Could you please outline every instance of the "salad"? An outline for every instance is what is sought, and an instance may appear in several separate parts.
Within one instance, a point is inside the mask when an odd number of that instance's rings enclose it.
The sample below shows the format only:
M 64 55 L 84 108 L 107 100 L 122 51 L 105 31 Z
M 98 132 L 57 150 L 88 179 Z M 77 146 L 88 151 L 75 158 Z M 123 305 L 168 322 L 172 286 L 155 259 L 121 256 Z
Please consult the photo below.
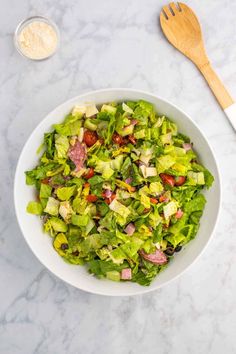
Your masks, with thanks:
M 164 116 L 159 116 L 151 103 L 141 100 L 136 102 L 118 102 L 106 104 L 97 107 L 93 104 L 83 104 L 75 106 L 62 123 L 54 124 L 52 131 L 45 133 L 38 165 L 32 170 L 26 172 L 26 184 L 35 186 L 37 193 L 37 200 L 28 202 L 27 212 L 40 216 L 45 232 L 51 236 L 54 249 L 67 262 L 78 265 L 85 265 L 90 273 L 100 278 L 105 278 L 115 281 L 131 281 L 147 286 L 168 264 L 177 252 L 196 236 L 206 201 L 202 191 L 212 185 L 214 179 L 210 172 L 201 164 L 189 138 L 179 132 L 176 124 Z

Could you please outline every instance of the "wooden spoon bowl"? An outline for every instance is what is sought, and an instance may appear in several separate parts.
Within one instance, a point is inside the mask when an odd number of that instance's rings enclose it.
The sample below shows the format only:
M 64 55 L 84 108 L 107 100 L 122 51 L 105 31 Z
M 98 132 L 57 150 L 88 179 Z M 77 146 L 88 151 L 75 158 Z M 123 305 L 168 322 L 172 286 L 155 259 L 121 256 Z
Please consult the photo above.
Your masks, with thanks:
M 160 16 L 160 22 L 162 30 L 169 42 L 193 62 L 198 68 L 205 78 L 219 103 L 224 110 L 235 130 L 236 130 L 236 104 L 213 69 L 210 63 L 205 50 L 201 28 L 198 20 L 192 9 L 185 4 L 172 2 L 168 5 L 163 7 Z

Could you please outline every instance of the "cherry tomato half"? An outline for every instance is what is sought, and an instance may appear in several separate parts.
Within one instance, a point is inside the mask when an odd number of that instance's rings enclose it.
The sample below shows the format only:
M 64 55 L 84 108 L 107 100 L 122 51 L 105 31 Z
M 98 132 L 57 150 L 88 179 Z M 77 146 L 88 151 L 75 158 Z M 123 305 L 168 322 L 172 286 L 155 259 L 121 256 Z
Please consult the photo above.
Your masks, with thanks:
M 92 168 L 90 168 L 88 172 L 83 176 L 85 179 L 89 179 L 94 176 L 94 169 Z
M 172 187 L 174 187 L 175 183 L 175 178 L 171 175 L 163 173 L 161 173 L 160 176 L 164 184 L 167 184 L 171 186 Z
M 87 129 L 84 133 L 84 135 L 83 140 L 85 144 L 89 147 L 90 147 L 96 143 L 98 139 L 98 136 L 96 132 L 88 130 Z
M 98 198 L 96 195 L 93 195 L 91 194 L 86 197 L 86 198 L 88 202 L 96 202 Z
M 159 202 L 167 202 L 169 200 L 168 197 L 164 196 L 166 195 L 161 195 L 159 198 Z
M 186 177 L 184 176 L 177 176 L 175 179 L 175 184 L 176 186 L 180 186 L 184 184 L 186 180 Z
M 117 194 L 113 193 L 110 198 L 106 198 L 104 199 L 105 203 L 109 205 L 114 199 L 115 199 L 116 195 Z
M 123 145 L 124 144 L 124 140 L 123 140 L 122 136 L 121 136 L 117 133 L 115 132 L 112 137 L 113 144 L 114 143 L 119 145 Z

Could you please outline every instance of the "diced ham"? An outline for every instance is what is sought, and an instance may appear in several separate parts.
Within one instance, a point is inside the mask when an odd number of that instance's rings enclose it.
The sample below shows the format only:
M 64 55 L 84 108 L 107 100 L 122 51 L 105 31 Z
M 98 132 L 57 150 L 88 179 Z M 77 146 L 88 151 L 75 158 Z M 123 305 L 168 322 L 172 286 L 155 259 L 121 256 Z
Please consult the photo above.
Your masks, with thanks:
M 175 215 L 176 218 L 179 219 L 182 217 L 184 213 L 183 212 L 181 209 L 178 209 Z
M 124 230 L 129 236 L 132 236 L 135 231 L 135 225 L 133 223 L 129 223 Z
M 132 182 L 132 177 L 128 177 L 125 181 L 128 185 L 129 184 Z
M 75 144 L 69 148 L 68 154 L 69 158 L 73 161 L 76 166 L 76 167 L 75 171 L 77 172 L 81 170 L 83 168 L 85 159 L 86 159 L 86 150 L 84 144 L 80 142 L 77 140 Z
M 104 193 L 105 197 L 107 198 L 111 198 L 112 194 L 113 194 L 111 190 L 110 189 L 106 189 Z
M 192 144 L 188 143 L 183 143 L 183 149 L 184 147 L 185 151 L 188 151 L 192 149 Z
M 165 264 L 167 262 L 167 258 L 165 254 L 160 250 L 157 249 L 155 252 L 156 253 L 148 254 L 147 253 L 143 251 L 145 250 L 140 250 L 139 253 L 144 259 L 154 264 L 159 265 Z
M 121 279 L 124 280 L 131 280 L 132 278 L 132 273 L 131 268 L 124 268 L 126 269 L 122 269 L 121 272 Z
M 136 125 L 138 122 L 139 121 L 135 119 L 134 118 L 131 122 L 132 125 Z

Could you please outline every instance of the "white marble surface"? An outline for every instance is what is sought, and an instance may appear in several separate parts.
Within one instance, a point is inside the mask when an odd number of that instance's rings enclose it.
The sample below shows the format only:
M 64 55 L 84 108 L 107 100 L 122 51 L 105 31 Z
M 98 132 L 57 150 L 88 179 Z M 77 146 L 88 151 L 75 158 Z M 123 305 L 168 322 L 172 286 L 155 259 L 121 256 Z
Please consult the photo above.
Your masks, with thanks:
M 162 35 L 157 20 L 161 7 L 167 1 L 159 0 L 2 0 L 0 15 L 0 99 L 1 121 L 0 153 L 1 159 L 0 198 L 1 205 L 0 240 L 0 354 L 29 354 L 33 353 L 136 354 L 142 353 L 193 354 L 236 354 L 236 283 L 235 279 L 236 267 L 236 136 L 201 76 L 191 63 L 169 45 Z M 212 242 L 202 257 L 179 279 L 164 288 L 149 295 L 125 298 L 110 298 L 91 295 L 68 286 L 44 269 L 28 248 L 21 234 L 14 215 L 12 191 L 15 166 L 22 147 L 32 130 L 50 110 L 67 99 L 86 91 L 106 87 L 128 87 L 148 90 L 166 98 L 183 108 L 200 126 L 212 145 L 221 169 L 223 185 L 223 205 L 218 226 Z M 236 31 L 235 23 L 236 1 L 222 0 L 192 0 L 185 2 L 194 8 L 201 20 L 205 36 L 207 50 L 217 71 L 236 98 Z M 61 48 L 57 55 L 47 61 L 36 63 L 23 58 L 14 50 L 12 35 L 17 23 L 24 18 L 34 14 L 41 14 L 51 17 L 58 25 L 61 31 Z

